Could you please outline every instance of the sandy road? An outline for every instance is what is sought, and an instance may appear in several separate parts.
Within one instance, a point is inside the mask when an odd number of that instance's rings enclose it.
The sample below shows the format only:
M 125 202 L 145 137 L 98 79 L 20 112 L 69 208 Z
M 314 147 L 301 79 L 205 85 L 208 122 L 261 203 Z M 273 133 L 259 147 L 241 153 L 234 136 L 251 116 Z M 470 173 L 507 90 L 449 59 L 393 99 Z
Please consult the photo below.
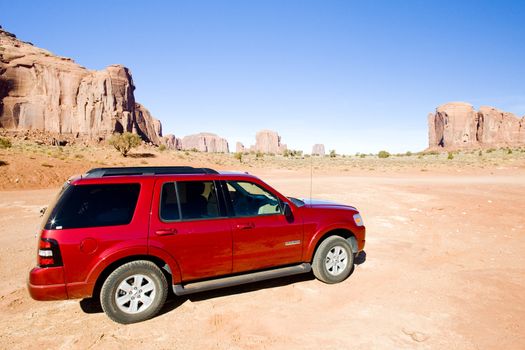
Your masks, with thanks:
M 0 277 L 0 348 L 136 348 L 265 349 L 296 348 L 313 349 L 324 348 L 463 349 L 525 348 L 525 190 L 525 177 L 522 173 L 493 176 L 435 176 L 416 174 L 391 178 L 378 176 L 364 177 L 315 177 L 312 196 L 356 205 L 362 212 L 367 229 L 366 261 L 358 265 L 350 278 L 338 285 L 324 285 L 308 275 L 265 282 L 171 300 L 161 315 L 147 322 L 126 326 L 113 323 L 95 308 L 83 311 L 78 301 L 37 302 L 30 299 L 25 289 L 26 275 L 35 260 L 35 235 L 39 222 L 38 210 L 55 194 L 50 190 L 0 192 Z M 279 175 L 263 177 L 267 182 L 288 195 L 309 196 L 310 178 Z

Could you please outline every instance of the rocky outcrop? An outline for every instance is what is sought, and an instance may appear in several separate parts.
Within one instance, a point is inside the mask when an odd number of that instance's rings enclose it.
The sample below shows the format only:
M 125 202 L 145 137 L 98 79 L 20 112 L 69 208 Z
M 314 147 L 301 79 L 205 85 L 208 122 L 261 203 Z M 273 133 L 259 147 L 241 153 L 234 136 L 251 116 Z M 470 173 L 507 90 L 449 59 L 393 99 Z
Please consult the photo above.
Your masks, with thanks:
M 525 117 L 520 119 L 511 113 L 501 111 L 493 107 L 483 106 L 477 112 L 471 104 L 460 102 L 455 102 L 442 105 L 437 108 L 435 113 L 431 113 L 428 117 L 429 137 L 429 148 L 445 148 L 449 149 L 466 148 L 520 146 L 525 144 Z
M 113 133 L 126 131 L 138 133 L 145 141 L 160 144 L 161 124 L 142 106 L 135 102 L 133 81 L 129 69 L 120 65 L 112 65 L 101 71 L 91 71 L 77 64 L 71 59 L 54 55 L 49 52 L 17 39 L 14 35 L 0 29 L 0 127 L 12 131 L 22 131 L 33 130 L 61 134 L 70 134 L 91 139 L 106 138 Z
M 245 147 L 241 142 L 237 142 L 236 145 L 236 152 L 239 153 L 244 153 L 245 151 Z
M 181 150 L 182 148 L 182 141 L 180 138 L 176 138 L 174 134 L 167 134 L 169 135 L 165 135 L 162 139 L 162 144 L 164 144 L 168 149 L 175 150 Z
M 196 150 L 201 152 L 224 153 L 229 153 L 229 148 L 227 140 L 218 136 L 218 135 L 211 133 L 200 133 L 198 134 L 186 136 L 182 138 L 181 146 L 183 150 Z
M 277 132 L 269 130 L 262 130 L 256 133 L 256 144 L 249 149 L 258 152 L 265 153 L 282 154 L 287 148 L 286 144 L 281 144 L 281 138 Z
M 323 144 L 315 144 L 312 149 L 312 155 L 319 156 L 324 156 L 325 154 L 325 148 Z

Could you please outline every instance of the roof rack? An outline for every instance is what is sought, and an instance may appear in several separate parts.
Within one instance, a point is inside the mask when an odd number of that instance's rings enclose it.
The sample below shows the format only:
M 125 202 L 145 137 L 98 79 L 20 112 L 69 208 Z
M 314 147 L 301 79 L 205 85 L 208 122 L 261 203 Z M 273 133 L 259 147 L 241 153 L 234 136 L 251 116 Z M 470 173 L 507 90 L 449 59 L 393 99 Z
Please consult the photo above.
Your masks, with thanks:
M 95 168 L 90 170 L 85 174 L 84 178 L 94 178 L 112 176 L 144 175 L 171 174 L 218 174 L 218 171 L 208 168 L 196 168 L 188 166 L 160 166 L 156 167 L 122 167 L 100 168 Z

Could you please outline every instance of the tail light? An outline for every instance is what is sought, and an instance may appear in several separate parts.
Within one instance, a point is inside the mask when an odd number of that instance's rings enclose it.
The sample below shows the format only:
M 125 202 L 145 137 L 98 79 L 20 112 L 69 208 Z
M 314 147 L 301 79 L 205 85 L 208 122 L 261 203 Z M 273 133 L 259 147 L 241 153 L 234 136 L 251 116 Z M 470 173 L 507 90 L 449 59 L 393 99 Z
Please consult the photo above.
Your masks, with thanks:
M 38 256 L 38 265 L 41 267 L 51 267 L 62 266 L 62 259 L 58 243 L 56 240 L 47 238 L 41 238 L 39 243 Z

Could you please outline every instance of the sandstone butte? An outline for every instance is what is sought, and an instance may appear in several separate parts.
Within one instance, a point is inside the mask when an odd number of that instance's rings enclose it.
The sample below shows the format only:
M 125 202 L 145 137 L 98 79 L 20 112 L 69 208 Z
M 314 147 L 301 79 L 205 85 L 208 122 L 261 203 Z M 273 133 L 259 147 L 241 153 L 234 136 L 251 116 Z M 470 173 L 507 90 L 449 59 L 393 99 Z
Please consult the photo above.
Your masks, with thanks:
M 320 156 L 324 156 L 325 154 L 325 148 L 324 144 L 315 144 L 312 149 L 312 155 Z
M 270 130 L 262 130 L 256 133 L 256 144 L 250 147 L 250 151 L 259 152 L 269 154 L 283 154 L 287 148 L 286 144 L 283 144 L 280 137 L 277 132 Z
M 160 121 L 152 117 L 148 110 L 135 101 L 133 80 L 129 69 L 120 65 L 112 65 L 101 71 L 91 71 L 77 64 L 70 58 L 56 56 L 48 51 L 34 46 L 30 43 L 18 40 L 15 35 L 5 31 L 0 26 L 0 127 L 10 131 L 38 131 L 63 135 L 74 135 L 78 138 L 85 138 L 93 140 L 105 139 L 113 133 L 127 131 L 139 134 L 143 140 L 157 145 L 161 143 L 162 130 Z
M 442 148 L 451 149 L 485 148 L 492 147 L 512 147 L 525 145 L 525 116 L 520 119 L 512 113 L 501 111 L 495 108 L 487 106 L 483 106 L 477 111 L 470 104 L 462 102 L 445 103 L 437 108 L 435 113 L 430 113 L 428 117 L 429 139 L 429 149 L 436 149 Z
M 225 153 L 229 153 L 229 148 L 227 140 L 218 136 L 218 135 L 211 133 L 201 133 L 193 135 L 189 135 L 182 138 L 181 143 L 181 150 L 196 150 L 202 152 Z

